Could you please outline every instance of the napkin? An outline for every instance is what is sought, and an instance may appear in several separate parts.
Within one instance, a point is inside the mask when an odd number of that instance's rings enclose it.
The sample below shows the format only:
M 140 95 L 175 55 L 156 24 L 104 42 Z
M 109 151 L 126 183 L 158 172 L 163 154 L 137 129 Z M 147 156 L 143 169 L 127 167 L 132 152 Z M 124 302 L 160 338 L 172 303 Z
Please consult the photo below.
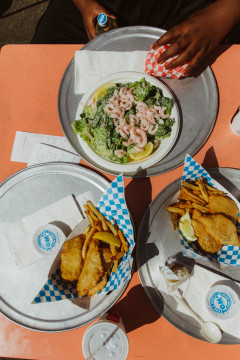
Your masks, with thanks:
M 70 233 L 73 228 L 82 220 L 82 216 L 76 203 L 72 195 L 71 195 L 52 204 L 29 215 L 14 223 L 7 224 L 3 227 L 2 232 L 5 236 L 9 244 L 11 250 L 15 258 L 17 265 L 21 268 L 25 267 L 43 258 L 45 255 L 38 251 L 34 245 L 33 236 L 36 230 L 42 226 L 51 223 L 56 224 L 67 236 L 66 232 Z M 58 249 L 62 244 L 63 243 L 58 243 Z
M 184 292 L 183 291 L 183 296 L 192 309 L 205 321 L 211 321 L 216 323 L 225 332 L 236 337 L 240 338 L 240 321 L 239 323 L 240 308 L 235 316 L 229 319 L 220 320 L 216 318 L 209 313 L 205 304 L 205 299 L 207 294 L 209 290 L 215 283 L 228 285 L 233 287 L 235 291 L 237 291 L 240 295 L 240 288 L 239 284 L 197 265 L 195 265 L 193 269 L 192 275 Z M 188 315 L 188 311 L 180 305 L 178 305 L 178 310 Z
M 111 74 L 119 72 L 127 71 L 131 71 L 140 72 L 144 73 L 145 66 L 145 62 L 147 51 L 132 51 L 128 52 L 116 51 L 97 51 L 81 50 L 75 52 L 75 94 L 83 93 L 87 92 L 90 87 L 99 80 L 104 77 Z
M 166 70 L 166 65 L 178 56 L 176 56 L 171 58 L 162 64 L 159 64 L 157 61 L 158 57 L 171 45 L 169 43 L 168 45 L 164 45 L 156 49 L 155 50 L 151 47 L 146 57 L 145 70 L 145 72 L 156 77 L 158 77 L 179 78 L 183 76 L 183 73 L 185 69 L 188 65 L 189 63 L 179 66 L 171 70 Z

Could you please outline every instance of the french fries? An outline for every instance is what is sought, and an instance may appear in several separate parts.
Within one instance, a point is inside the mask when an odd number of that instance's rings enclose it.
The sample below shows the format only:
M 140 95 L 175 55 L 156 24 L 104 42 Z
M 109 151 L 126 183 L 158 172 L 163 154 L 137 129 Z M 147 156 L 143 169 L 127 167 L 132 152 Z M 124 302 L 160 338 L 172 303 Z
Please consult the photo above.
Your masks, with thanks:
M 198 178 L 196 181 L 192 182 L 183 181 L 178 198 L 178 202 L 169 206 L 167 206 L 167 210 L 172 213 L 173 226 L 175 230 L 178 226 L 178 222 L 181 216 L 185 214 L 188 210 L 191 214 L 195 208 L 203 213 L 207 213 L 209 211 L 208 206 L 209 197 L 209 193 L 220 194 L 224 193 L 219 191 L 208 184 L 205 184 L 201 178 Z

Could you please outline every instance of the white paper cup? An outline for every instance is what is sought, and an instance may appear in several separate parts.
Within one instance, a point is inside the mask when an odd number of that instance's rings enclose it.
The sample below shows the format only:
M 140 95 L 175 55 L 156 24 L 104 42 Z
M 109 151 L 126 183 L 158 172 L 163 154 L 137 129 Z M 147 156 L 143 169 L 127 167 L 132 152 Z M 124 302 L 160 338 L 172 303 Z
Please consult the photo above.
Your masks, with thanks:
M 59 250 L 63 242 L 65 241 L 66 237 L 63 232 L 60 228 L 52 224 L 47 224 L 38 228 L 33 235 L 33 243 L 35 248 L 37 252 L 43 255 L 53 254 Z
M 104 360 L 125 360 L 127 357 L 129 349 L 129 344 L 127 335 L 121 317 L 115 313 L 110 312 L 102 315 L 99 320 L 90 326 L 88 328 L 84 334 L 82 344 L 82 348 L 85 359 Z
M 208 310 L 211 315 L 218 319 L 222 319 L 222 320 L 231 318 L 237 314 L 239 306 L 239 297 L 235 291 L 229 286 L 225 285 L 214 285 L 209 291 L 206 297 L 206 306 Z

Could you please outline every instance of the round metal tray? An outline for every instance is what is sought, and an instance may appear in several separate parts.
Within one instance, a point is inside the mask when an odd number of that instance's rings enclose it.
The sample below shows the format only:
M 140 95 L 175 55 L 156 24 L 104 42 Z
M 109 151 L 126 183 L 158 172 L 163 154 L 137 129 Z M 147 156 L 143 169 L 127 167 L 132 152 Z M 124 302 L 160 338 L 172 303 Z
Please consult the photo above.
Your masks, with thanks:
M 172 223 L 167 213 L 166 208 L 174 194 L 180 189 L 180 178 L 170 184 L 156 196 L 145 213 L 141 222 L 136 243 L 137 244 L 136 253 L 136 260 L 138 272 L 142 285 L 149 299 L 159 313 L 174 326 L 185 333 L 199 339 L 206 341 L 203 337 L 200 331 L 199 324 L 192 318 L 184 314 L 177 311 L 177 305 L 172 296 L 162 291 L 159 287 L 159 279 L 161 275 L 159 267 L 164 266 L 168 257 L 177 254 L 181 255 L 181 247 L 177 231 L 173 230 Z M 225 168 L 207 169 L 211 176 L 234 195 L 239 201 L 240 197 L 240 170 Z M 237 267 L 230 266 L 219 272 L 240 282 L 240 269 Z M 228 334 L 224 333 L 221 342 L 223 344 L 239 344 L 240 340 Z M 188 263 L 190 258 L 185 258 L 182 254 L 181 261 Z M 212 265 L 205 262 L 201 264 L 207 266 L 211 271 Z M 191 259 L 191 266 L 195 262 Z
M 189 77 L 179 80 L 162 78 L 161 80 L 171 91 L 174 95 L 181 111 L 181 122 L 179 136 L 174 147 L 168 155 L 158 163 L 142 171 L 126 172 L 122 175 L 126 177 L 137 177 L 152 176 L 161 174 L 171 170 L 183 164 L 186 152 L 192 156 L 198 152 L 207 139 L 211 132 L 215 123 L 218 109 L 218 91 L 216 81 L 211 69 L 202 63 L 199 69 L 199 75 L 195 77 Z M 156 41 L 164 32 L 163 30 L 151 27 L 139 26 L 130 27 L 113 30 L 94 39 L 81 49 L 83 50 L 106 51 L 119 51 L 148 50 L 154 41 Z M 74 61 L 74 57 L 70 62 L 65 71 L 60 84 L 58 96 L 58 111 L 61 126 L 65 135 L 75 150 L 83 159 L 96 168 L 107 173 L 116 174 L 113 170 L 109 170 L 101 167 L 88 156 L 84 152 L 75 134 L 72 129 L 71 124 L 74 120 L 79 103 L 82 96 L 75 94 Z
M 128 284 L 128 280 L 116 290 L 106 295 L 102 295 L 95 300 L 89 311 L 78 306 L 75 301 L 65 300 L 39 304 L 30 304 L 45 282 L 53 259 L 51 255 L 21 270 L 17 266 L 10 250 L 6 239 L 0 234 L 0 309 L 2 314 L 14 322 L 25 327 L 38 331 L 53 332 L 69 330 L 82 326 L 92 321 L 108 310 L 120 297 Z M 26 168 L 10 177 L 1 184 L 0 189 L 0 224 L 14 222 L 71 194 L 76 196 L 91 190 L 92 197 L 98 201 L 110 182 L 93 171 L 78 166 L 66 163 L 47 163 Z

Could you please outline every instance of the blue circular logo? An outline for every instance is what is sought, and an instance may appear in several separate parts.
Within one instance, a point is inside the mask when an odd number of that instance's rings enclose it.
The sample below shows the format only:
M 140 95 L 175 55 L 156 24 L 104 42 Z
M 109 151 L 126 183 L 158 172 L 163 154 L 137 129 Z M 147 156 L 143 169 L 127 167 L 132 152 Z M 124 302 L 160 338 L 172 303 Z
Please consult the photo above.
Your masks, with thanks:
M 52 251 L 52 250 L 55 246 L 57 242 L 57 239 L 55 234 L 51 231 L 47 229 L 45 230 L 44 230 L 39 234 L 37 238 L 37 242 L 38 246 L 42 249 L 44 253 L 48 253 Z
M 211 297 L 209 302 L 211 307 L 213 310 L 214 311 L 219 314 L 223 314 L 227 313 L 230 308 L 232 304 L 232 302 L 230 298 L 227 293 L 221 292 L 215 292 Z
M 101 26 L 105 25 L 107 21 L 107 18 L 106 14 L 102 13 L 100 14 L 99 14 L 97 18 L 98 22 Z

